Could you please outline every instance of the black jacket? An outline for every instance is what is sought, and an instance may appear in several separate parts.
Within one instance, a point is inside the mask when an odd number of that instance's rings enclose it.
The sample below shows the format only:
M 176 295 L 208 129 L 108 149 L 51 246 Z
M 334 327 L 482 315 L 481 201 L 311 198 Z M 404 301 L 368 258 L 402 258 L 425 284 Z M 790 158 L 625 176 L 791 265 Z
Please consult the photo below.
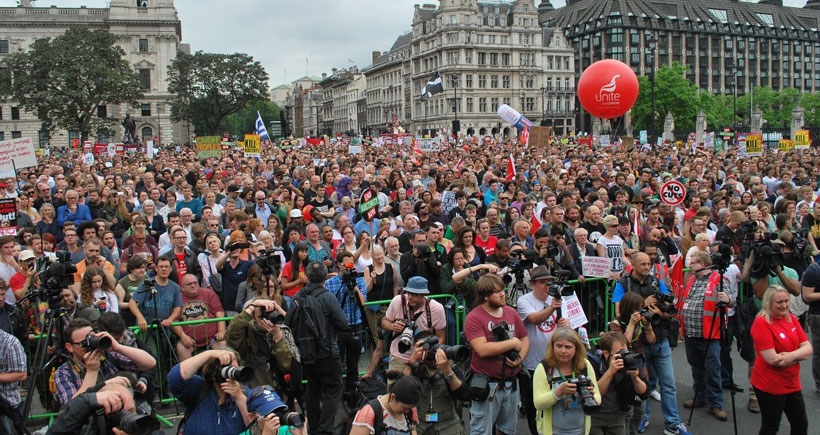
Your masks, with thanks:
M 6 313 L 8 316 L 10 327 L 6 332 L 16 337 L 20 342 L 24 349 L 28 349 L 29 346 L 28 331 L 25 319 L 21 310 L 15 306 L 6 303 L 0 310 Z
M 192 250 L 185 246 L 185 257 L 184 259 L 188 273 L 195 275 L 200 283 L 202 283 L 202 272 L 196 255 Z M 172 272 L 169 279 L 179 284 L 181 278 L 178 273 L 176 262 L 177 257 L 173 248 L 172 250 L 161 256 L 161 258 L 166 258 L 171 260 L 172 268 Z
M 330 341 L 333 355 L 337 357 L 340 353 L 336 337 L 341 333 L 345 333 L 349 332 L 348 323 L 340 305 L 334 294 L 326 290 L 322 284 L 314 283 L 308 283 L 299 293 L 308 296 L 314 295 L 322 306 L 324 313 L 328 320 L 327 325 L 328 327 L 327 336 Z

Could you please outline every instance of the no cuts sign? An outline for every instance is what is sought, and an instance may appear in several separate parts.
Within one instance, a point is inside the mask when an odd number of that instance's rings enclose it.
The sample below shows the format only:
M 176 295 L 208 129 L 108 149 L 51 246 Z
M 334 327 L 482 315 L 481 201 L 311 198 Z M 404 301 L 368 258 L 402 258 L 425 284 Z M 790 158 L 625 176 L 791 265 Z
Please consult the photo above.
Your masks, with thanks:
M 663 202 L 673 206 L 681 204 L 684 200 L 686 195 L 686 191 L 682 183 L 675 181 L 668 181 L 661 187 L 660 195 Z

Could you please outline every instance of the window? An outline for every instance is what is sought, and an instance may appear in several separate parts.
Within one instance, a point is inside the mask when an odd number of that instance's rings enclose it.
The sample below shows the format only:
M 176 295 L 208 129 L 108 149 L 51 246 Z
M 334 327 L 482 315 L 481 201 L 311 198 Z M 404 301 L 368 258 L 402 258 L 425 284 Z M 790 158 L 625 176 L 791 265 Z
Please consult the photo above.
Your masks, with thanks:
M 11 107 L 11 119 L 14 120 L 19 120 L 20 118 L 20 112 L 19 107 L 13 106 L 15 107 Z
M 12 139 L 17 139 L 22 137 L 22 135 L 21 131 L 13 131 L 11 132 L 12 136 Z
M 1 131 L 0 132 L 0 141 L 5 140 L 5 132 Z
M 490 83 L 490 87 L 493 89 L 494 89 L 498 88 L 499 82 L 499 76 L 497 75 L 491 75 Z
M 101 105 L 97 107 L 97 117 L 100 118 L 107 118 L 107 106 L 105 105 Z
M 498 53 L 491 53 L 490 56 L 490 65 L 493 66 L 497 66 L 498 64 Z
M 468 113 L 472 113 L 474 110 L 473 104 L 473 99 L 472 97 L 468 97 L 467 99 L 466 97 L 466 112 Z
M 47 131 L 40 130 L 39 132 L 38 130 L 38 138 L 39 146 L 42 148 L 49 144 L 49 136 Z
M 473 54 L 471 50 L 467 50 L 466 52 L 465 50 L 465 64 L 472 64 L 473 62 Z
M 502 53 L 502 57 L 501 58 L 503 67 L 504 66 L 510 66 L 510 62 L 511 56 L 509 53 Z
M 535 98 L 533 97 L 526 97 L 525 102 L 525 110 L 529 112 L 531 112 L 535 110 Z
M 716 20 L 722 23 L 726 23 L 727 21 L 727 11 L 722 9 L 710 9 L 712 8 L 708 9 L 708 10 Z
M 148 103 L 141 105 L 141 115 L 144 116 L 151 116 L 151 105 Z
M 511 86 L 511 80 L 510 75 L 503 75 L 502 78 L 502 87 L 506 89 L 509 89 Z
M 139 75 L 140 89 L 147 90 L 151 88 L 151 73 L 150 69 L 141 69 L 138 71 Z
M 147 8 L 148 6 L 148 0 L 136 0 L 136 6 L 139 8 Z
M 492 98 L 491 101 L 491 108 L 492 112 L 497 112 L 499 105 L 499 99 L 497 98 Z
M 757 16 L 763 24 L 767 26 L 772 27 L 774 26 L 773 18 L 773 14 L 760 13 L 756 13 Z
M 467 74 L 465 78 L 466 82 L 466 83 L 465 87 L 469 89 L 473 87 L 473 75 L 471 74 Z
M 482 113 L 487 112 L 487 98 L 485 97 L 480 97 L 479 100 L 479 112 Z
M 9 41 L 4 39 L 0 41 L 0 54 L 8 54 L 9 52 Z
M 483 66 L 487 64 L 487 58 L 486 53 L 478 53 L 478 64 Z
M 482 89 L 486 88 L 487 84 L 487 76 L 482 74 L 479 75 L 478 84 L 479 82 L 478 86 L 481 90 Z
M 142 38 L 144 39 L 139 39 L 139 47 L 138 51 L 142 53 L 148 52 L 148 39 L 146 39 Z

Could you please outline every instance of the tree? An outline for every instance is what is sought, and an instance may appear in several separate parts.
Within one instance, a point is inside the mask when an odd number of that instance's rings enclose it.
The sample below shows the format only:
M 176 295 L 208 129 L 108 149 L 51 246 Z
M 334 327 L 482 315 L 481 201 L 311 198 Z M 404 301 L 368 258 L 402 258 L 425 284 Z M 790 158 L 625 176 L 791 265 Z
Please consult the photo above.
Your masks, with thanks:
M 232 135 L 241 137 L 245 134 L 255 134 L 255 126 L 258 110 L 269 132 L 272 136 L 271 123 L 279 120 L 280 109 L 276 104 L 269 100 L 260 100 L 249 104 L 245 108 L 234 114 L 228 116 L 225 120 L 225 128 Z
M 675 120 L 676 130 L 684 132 L 693 131 L 697 115 L 699 111 L 707 101 L 703 99 L 695 85 L 691 84 L 685 76 L 686 68 L 676 62 L 670 67 L 661 67 L 655 74 L 655 131 L 659 136 L 663 130 L 663 125 L 666 114 L 671 112 Z M 652 116 L 651 83 L 648 77 L 642 75 L 639 79 L 639 96 L 632 109 L 632 118 L 635 128 L 651 130 Z
M 82 140 L 86 140 L 92 132 L 111 132 L 115 118 L 99 117 L 98 109 L 104 105 L 116 105 L 126 103 L 134 107 L 143 96 L 138 76 L 124 59 L 125 52 L 116 43 L 115 37 L 106 30 L 92 30 L 78 26 L 69 28 L 64 35 L 54 38 L 44 38 L 36 40 L 27 52 L 15 53 L 8 57 L 7 62 L 12 78 L 0 87 L 2 94 L 16 100 L 25 110 L 37 114 L 41 121 L 43 130 L 51 132 L 58 128 L 79 131 Z
M 168 68 L 169 76 L 169 92 L 177 96 L 172 105 L 172 115 L 175 120 L 183 120 L 193 123 L 198 134 L 219 134 L 226 128 L 225 120 L 228 116 L 237 113 L 252 103 L 268 99 L 268 75 L 260 63 L 247 54 L 235 53 L 230 55 L 206 53 L 200 51 L 192 55 L 180 52 Z

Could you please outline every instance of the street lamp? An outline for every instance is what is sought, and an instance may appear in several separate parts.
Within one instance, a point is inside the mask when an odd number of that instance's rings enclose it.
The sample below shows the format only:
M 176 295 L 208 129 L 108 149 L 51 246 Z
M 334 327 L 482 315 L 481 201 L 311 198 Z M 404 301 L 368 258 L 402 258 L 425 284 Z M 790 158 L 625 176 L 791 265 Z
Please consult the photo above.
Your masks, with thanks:
M 542 94 L 542 125 L 546 125 L 546 87 L 542 86 L 541 90 Z
M 650 131 L 651 135 L 650 137 L 654 138 L 656 134 L 655 107 L 655 74 L 654 69 L 655 63 L 656 41 L 653 36 L 646 42 L 649 47 L 650 53 L 650 77 L 649 75 L 651 86 L 651 129 Z
M 736 131 L 737 130 L 736 125 L 736 121 L 737 113 L 736 109 L 737 97 L 737 78 L 738 68 L 735 64 L 731 68 L 733 79 L 733 111 L 732 128 Z

